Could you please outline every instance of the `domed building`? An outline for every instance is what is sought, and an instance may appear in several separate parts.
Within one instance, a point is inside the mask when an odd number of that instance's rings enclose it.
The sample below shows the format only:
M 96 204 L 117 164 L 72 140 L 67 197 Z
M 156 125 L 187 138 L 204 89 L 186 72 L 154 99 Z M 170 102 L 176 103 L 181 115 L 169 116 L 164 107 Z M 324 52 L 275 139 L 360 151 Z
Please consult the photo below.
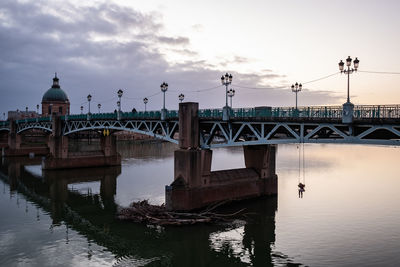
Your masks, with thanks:
M 70 103 L 67 95 L 60 87 L 59 82 L 59 78 L 58 80 L 57 75 L 56 73 L 53 79 L 53 84 L 51 88 L 47 90 L 42 99 L 42 116 L 49 116 L 52 114 L 64 115 L 70 113 Z

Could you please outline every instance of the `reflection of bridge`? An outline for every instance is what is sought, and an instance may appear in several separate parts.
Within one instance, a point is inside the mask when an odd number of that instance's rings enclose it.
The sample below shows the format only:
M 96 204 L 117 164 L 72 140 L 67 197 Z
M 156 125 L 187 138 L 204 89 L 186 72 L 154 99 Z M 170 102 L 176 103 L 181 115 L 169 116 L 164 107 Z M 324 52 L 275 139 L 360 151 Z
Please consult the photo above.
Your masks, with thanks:
M 47 143 L 50 153 L 42 165 L 46 169 L 120 165 L 120 157 L 116 150 L 115 138 L 111 133 L 122 130 L 148 135 L 167 141 L 178 144 L 179 148 L 175 153 L 175 170 L 174 181 L 166 190 L 166 202 L 168 207 L 186 210 L 200 207 L 216 201 L 233 198 L 244 198 L 277 193 L 277 184 L 275 170 L 275 145 L 285 143 L 335 143 L 360 144 L 400 145 L 400 106 L 353 106 L 349 103 L 339 107 L 304 107 L 299 109 L 262 107 L 247 109 L 230 109 L 228 114 L 222 110 L 198 110 L 198 103 L 181 103 L 179 111 L 170 111 L 166 113 L 154 112 L 120 113 L 55 116 L 46 118 L 28 119 L 2 123 L 0 128 L 8 133 L 8 141 L 9 151 L 18 151 L 21 133 L 32 129 L 41 130 L 50 133 Z M 245 169 L 211 172 L 212 148 L 226 146 L 244 146 Z M 95 131 L 101 140 L 101 153 L 94 155 L 86 155 L 68 152 L 68 137 L 75 133 L 86 131 Z
M 99 195 L 92 196 L 79 194 L 69 189 L 64 185 L 73 182 L 103 181 L 108 180 L 115 185 L 120 171 L 120 167 L 108 168 L 103 168 L 93 172 L 93 169 L 78 172 L 73 170 L 44 172 L 41 180 L 22 167 L 26 164 L 38 164 L 36 160 L 15 159 L 9 158 L 0 167 L 0 179 L 9 185 L 11 191 L 17 191 L 36 205 L 48 212 L 53 221 L 53 225 L 59 225 L 63 221 L 69 227 L 88 239 L 97 243 L 113 253 L 119 262 L 131 258 L 135 260 L 147 260 L 155 265 L 188 266 L 205 266 L 216 264 L 223 266 L 248 266 L 237 258 L 248 254 L 247 260 L 254 266 L 272 266 L 273 261 L 281 262 L 290 260 L 275 255 L 270 249 L 275 240 L 275 212 L 277 208 L 277 198 L 260 199 L 254 202 L 244 203 L 250 215 L 248 221 L 241 227 L 234 226 L 233 229 L 239 228 L 238 231 L 243 231 L 240 242 L 241 246 L 230 243 L 230 239 L 217 238 L 226 231 L 232 230 L 232 226 L 225 225 L 200 225 L 194 232 L 192 227 L 176 228 L 165 228 L 161 235 L 158 229 L 152 229 L 142 225 L 128 223 L 115 220 L 115 212 L 117 205 L 114 200 L 115 189 L 108 192 L 100 191 Z M 240 204 L 231 208 L 236 211 L 244 207 Z M 234 253 L 235 249 L 240 249 L 239 253 Z

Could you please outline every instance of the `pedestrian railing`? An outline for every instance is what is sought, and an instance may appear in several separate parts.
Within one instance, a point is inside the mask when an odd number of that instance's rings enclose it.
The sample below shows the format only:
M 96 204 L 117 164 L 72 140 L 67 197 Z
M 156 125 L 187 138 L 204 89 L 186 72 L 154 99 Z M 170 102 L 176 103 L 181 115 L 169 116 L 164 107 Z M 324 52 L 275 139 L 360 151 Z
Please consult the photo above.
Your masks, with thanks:
M 229 117 L 233 119 L 268 118 L 313 118 L 341 119 L 343 111 L 342 106 L 315 106 L 292 108 L 294 107 L 266 107 L 242 108 L 229 109 Z M 139 119 L 161 120 L 161 111 L 154 111 L 122 112 L 117 112 L 110 113 L 101 113 L 83 114 L 67 115 L 61 116 L 61 120 L 116 120 Z M 400 105 L 358 105 L 354 107 L 353 117 L 356 119 L 383 119 L 387 118 L 400 119 Z M 221 119 L 223 116 L 223 109 L 203 109 L 198 112 L 200 118 Z M 51 121 L 51 117 L 41 117 L 37 118 L 31 118 L 16 120 L 16 123 L 37 122 L 46 122 Z M 178 119 L 178 110 L 168 110 L 166 119 Z M 9 121 L 1 121 L 0 126 L 4 127 L 9 125 Z

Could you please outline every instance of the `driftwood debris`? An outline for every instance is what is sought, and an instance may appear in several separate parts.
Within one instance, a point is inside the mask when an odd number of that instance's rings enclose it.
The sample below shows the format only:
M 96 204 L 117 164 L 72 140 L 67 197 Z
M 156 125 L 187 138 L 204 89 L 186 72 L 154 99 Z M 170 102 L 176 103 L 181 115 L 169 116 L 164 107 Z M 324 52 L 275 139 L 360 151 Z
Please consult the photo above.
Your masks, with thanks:
M 149 204 L 147 200 L 137 202 L 133 202 L 129 207 L 121 209 L 117 215 L 117 219 L 124 220 L 155 225 L 187 225 L 199 223 L 209 223 L 223 221 L 229 221 L 243 214 L 244 208 L 234 213 L 226 214 L 221 214 L 213 212 L 217 207 L 226 203 L 219 203 L 203 211 L 197 212 L 175 212 L 166 210 L 164 204 L 160 206 Z

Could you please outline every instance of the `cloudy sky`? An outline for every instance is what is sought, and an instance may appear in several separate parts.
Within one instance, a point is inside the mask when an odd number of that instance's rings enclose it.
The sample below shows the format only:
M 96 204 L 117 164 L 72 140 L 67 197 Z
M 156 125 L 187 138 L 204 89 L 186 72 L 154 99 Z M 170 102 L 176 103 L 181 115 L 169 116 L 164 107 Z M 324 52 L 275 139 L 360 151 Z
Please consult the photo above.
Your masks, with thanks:
M 294 95 L 290 90 L 290 84 L 297 82 L 304 83 L 303 91 L 299 95 L 299 105 L 331 105 L 344 103 L 346 99 L 346 76 L 338 74 L 338 62 L 348 56 L 360 58 L 360 72 L 351 75 L 351 101 L 356 104 L 400 104 L 399 86 L 400 82 L 400 55 L 399 51 L 400 1 L 378 0 L 329 1 L 317 0 L 291 1 L 287 0 L 211 1 L 148 0 L 144 1 L 60 1 L 0 0 L 0 112 L 19 109 L 23 111 L 27 105 L 31 111 L 41 102 L 42 96 L 51 85 L 53 76 L 57 72 L 61 86 L 69 96 L 72 113 L 79 113 L 79 106 L 84 105 L 87 109 L 86 96 L 92 94 L 92 108 L 101 102 L 103 111 L 113 111 L 116 107 L 116 91 L 121 87 L 124 91 L 122 106 L 124 110 L 144 109 L 143 98 L 149 97 L 148 109 L 159 109 L 163 103 L 159 85 L 164 81 L 168 82 L 169 89 L 166 95 L 167 108 L 176 110 L 180 93 L 185 94 L 185 101 L 198 101 L 201 108 L 219 108 L 225 104 L 224 87 L 220 86 L 220 76 L 227 71 L 234 76 L 232 86 L 237 92 L 233 100 L 233 106 L 248 107 L 264 105 L 277 106 L 294 106 Z M 391 72 L 395 74 L 373 73 L 369 72 Z M 327 79 L 317 80 L 330 75 Z

